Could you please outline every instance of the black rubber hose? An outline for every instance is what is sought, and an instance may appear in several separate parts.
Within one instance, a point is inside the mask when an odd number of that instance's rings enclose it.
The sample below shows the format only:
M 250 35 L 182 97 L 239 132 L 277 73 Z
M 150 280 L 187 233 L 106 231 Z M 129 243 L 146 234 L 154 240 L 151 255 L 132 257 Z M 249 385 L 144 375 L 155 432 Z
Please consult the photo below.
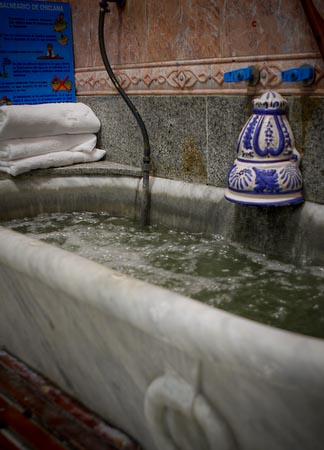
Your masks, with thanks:
M 149 225 L 150 199 L 149 185 L 150 165 L 150 158 L 151 152 L 148 134 L 142 118 L 134 105 L 118 81 L 112 69 L 108 59 L 104 41 L 104 21 L 106 12 L 108 12 L 107 3 L 103 1 L 100 5 L 99 20 L 99 28 L 98 30 L 100 50 L 102 59 L 107 72 L 114 86 L 122 97 L 134 116 L 140 128 L 142 134 L 144 146 L 143 167 L 142 166 L 143 174 L 143 186 L 142 205 L 141 220 L 143 225 Z

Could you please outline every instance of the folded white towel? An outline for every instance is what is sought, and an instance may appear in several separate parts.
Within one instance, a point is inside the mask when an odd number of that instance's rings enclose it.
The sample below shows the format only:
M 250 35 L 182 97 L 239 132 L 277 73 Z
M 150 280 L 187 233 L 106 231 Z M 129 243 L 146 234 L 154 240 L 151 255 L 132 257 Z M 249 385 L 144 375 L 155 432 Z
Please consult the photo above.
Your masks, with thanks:
M 82 103 L 50 103 L 48 104 L 26 105 L 12 105 L 0 107 L 0 141 L 9 139 L 48 136 L 68 134 L 95 133 L 99 131 L 100 127 L 99 120 L 91 109 L 86 105 Z
M 96 147 L 97 138 L 95 134 L 85 133 L 87 134 L 68 135 L 68 134 L 54 136 L 50 136 L 31 138 L 10 139 L 8 140 L 0 141 L 0 160 L 5 161 L 9 161 L 50 153 L 62 151 L 71 151 L 90 152 Z
M 43 169 L 51 167 L 57 167 L 71 165 L 76 163 L 93 162 L 102 159 L 106 153 L 105 150 L 95 149 L 93 151 L 88 153 L 75 151 L 74 152 L 68 151 L 64 151 L 25 158 L 13 161 L 0 161 L 0 171 L 7 173 L 14 176 L 36 169 Z

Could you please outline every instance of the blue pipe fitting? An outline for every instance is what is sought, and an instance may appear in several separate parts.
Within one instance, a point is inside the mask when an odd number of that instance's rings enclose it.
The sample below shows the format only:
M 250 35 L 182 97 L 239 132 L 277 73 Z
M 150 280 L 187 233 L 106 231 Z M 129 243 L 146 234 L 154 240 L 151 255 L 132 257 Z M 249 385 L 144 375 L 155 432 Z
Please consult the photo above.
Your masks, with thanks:
M 293 68 L 282 72 L 281 77 L 283 82 L 301 82 L 305 86 L 309 86 L 314 83 L 315 77 L 315 71 L 313 67 L 311 66 L 306 65 L 298 68 Z
M 229 83 L 236 82 L 246 81 L 250 85 L 255 85 L 258 83 L 260 75 L 259 76 L 259 71 L 256 67 L 252 66 L 247 67 L 239 69 L 233 71 L 225 72 L 224 75 L 224 81 Z

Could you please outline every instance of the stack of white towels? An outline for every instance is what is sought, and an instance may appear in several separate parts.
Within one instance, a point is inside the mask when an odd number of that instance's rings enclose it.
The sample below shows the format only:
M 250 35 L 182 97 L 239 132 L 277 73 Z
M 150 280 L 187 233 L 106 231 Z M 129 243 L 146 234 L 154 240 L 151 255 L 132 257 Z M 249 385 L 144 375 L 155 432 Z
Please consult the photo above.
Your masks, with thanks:
M 0 107 L 0 170 L 14 176 L 36 169 L 65 166 L 77 163 L 98 161 L 104 157 L 106 152 L 96 148 L 97 139 L 96 134 L 100 128 L 100 121 L 91 109 L 83 103 L 51 103 L 49 104 L 27 105 L 13 105 Z

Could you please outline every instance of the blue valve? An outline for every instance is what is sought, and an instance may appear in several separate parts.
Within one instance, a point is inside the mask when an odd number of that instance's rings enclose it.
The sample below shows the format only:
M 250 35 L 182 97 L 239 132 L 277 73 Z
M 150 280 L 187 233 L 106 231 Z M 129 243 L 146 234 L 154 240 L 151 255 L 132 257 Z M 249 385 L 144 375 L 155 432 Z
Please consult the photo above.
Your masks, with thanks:
M 290 69 L 282 72 L 281 77 L 282 77 L 282 81 L 287 82 L 298 82 L 302 81 L 305 86 L 308 86 L 314 82 L 315 76 L 315 72 L 313 67 L 311 66 L 302 66 L 302 67 Z
M 250 84 L 253 85 L 257 84 L 259 80 L 259 71 L 253 66 L 251 66 L 246 68 L 242 68 L 237 70 L 226 72 L 224 74 L 224 81 L 229 83 L 233 82 L 237 82 L 246 81 Z

